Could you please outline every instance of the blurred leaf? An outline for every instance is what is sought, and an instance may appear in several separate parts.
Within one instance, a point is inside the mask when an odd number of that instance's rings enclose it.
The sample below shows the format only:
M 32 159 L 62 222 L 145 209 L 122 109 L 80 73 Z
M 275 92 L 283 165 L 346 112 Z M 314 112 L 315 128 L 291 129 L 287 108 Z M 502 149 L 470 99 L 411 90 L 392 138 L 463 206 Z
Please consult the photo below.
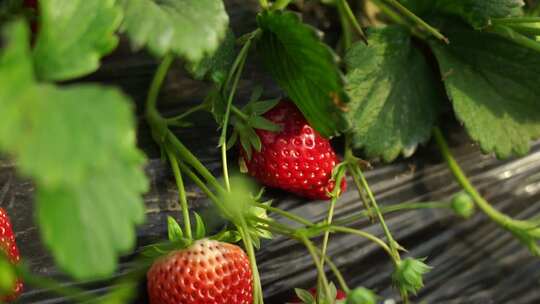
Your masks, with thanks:
M 169 216 L 167 217 L 168 227 L 168 238 L 170 242 L 179 240 L 183 238 L 183 233 L 182 229 L 178 223 L 173 217 Z
M 127 33 L 134 48 L 139 49 L 146 46 L 152 54 L 159 57 L 164 56 L 167 52 L 172 52 L 179 56 L 186 58 L 189 62 L 197 62 L 201 60 L 207 55 L 213 54 L 218 48 L 221 40 L 225 37 L 229 20 L 222 0 L 118 0 L 120 5 L 123 9 L 125 15 L 121 30 Z
M 257 45 L 258 52 L 261 54 L 266 67 L 281 87 L 295 103 L 312 126 L 325 137 L 332 137 L 349 128 L 344 113 L 348 99 L 343 89 L 344 80 L 337 63 L 337 57 L 329 47 L 323 43 L 315 29 L 301 21 L 297 14 L 287 11 L 264 11 L 258 15 L 257 20 L 262 33 Z
M 471 30 L 452 22 L 447 24 L 446 33 L 452 42 L 449 46 L 434 42 L 430 43 L 439 63 L 441 72 L 448 95 L 452 101 L 457 118 L 463 122 L 470 136 L 479 143 L 482 150 L 487 153 L 493 152 L 500 158 L 528 153 L 530 141 L 540 137 L 540 104 L 538 100 L 540 89 L 538 82 L 540 78 L 540 53 L 518 45 L 495 34 Z
M 373 29 L 368 32 L 370 42 L 368 46 L 361 42 L 354 44 L 348 51 L 346 56 L 348 84 L 346 88 L 351 99 L 349 117 L 353 126 L 353 140 L 352 144 L 354 148 L 364 148 L 368 157 L 381 157 L 388 162 L 393 160 L 401 153 L 409 157 L 409 151 L 414 151 L 417 145 L 428 140 L 440 109 L 442 97 L 439 93 L 432 71 L 422 55 L 412 44 L 407 29 L 397 26 L 390 26 L 383 28 Z
M 115 4 L 115 0 L 39 0 L 39 7 L 40 14 L 38 36 L 33 51 L 36 75 L 41 79 L 58 81 L 70 79 L 88 74 L 98 69 L 100 57 L 109 53 L 117 47 L 118 37 L 114 34 L 120 24 L 122 17 L 121 11 Z
M 195 228 L 194 235 L 194 239 L 199 240 L 197 239 L 202 239 L 206 237 L 206 227 L 204 222 L 200 215 L 198 213 L 194 212 L 195 222 Z
M 200 62 L 187 64 L 187 70 L 191 73 L 194 78 L 199 80 L 206 79 L 210 80 L 218 84 L 225 82 L 227 75 L 234 61 L 236 55 L 235 48 L 236 37 L 232 31 L 229 28 L 224 39 L 217 50 L 211 55 L 205 56 Z
M 21 22 L 11 24 L 5 28 L 4 35 L 7 46 L 0 55 L 0 148 L 17 159 L 19 172 L 24 176 L 33 178 L 36 185 L 36 214 L 43 240 L 50 250 L 59 266 L 78 279 L 87 279 L 111 275 L 115 269 L 118 255 L 130 251 L 135 243 L 135 226 L 144 220 L 144 208 L 141 195 L 149 188 L 142 167 L 145 159 L 135 145 L 135 125 L 132 110 L 128 98 L 116 90 L 94 85 L 74 85 L 63 88 L 35 83 L 32 74 L 27 27 Z

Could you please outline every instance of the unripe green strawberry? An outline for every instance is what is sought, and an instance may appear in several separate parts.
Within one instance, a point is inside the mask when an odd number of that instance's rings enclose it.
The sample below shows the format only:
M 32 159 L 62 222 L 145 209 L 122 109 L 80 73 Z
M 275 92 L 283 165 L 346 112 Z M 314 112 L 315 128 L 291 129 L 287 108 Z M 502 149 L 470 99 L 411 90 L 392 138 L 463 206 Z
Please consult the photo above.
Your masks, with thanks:
M 147 288 L 151 304 L 199 304 L 204 303 L 225 304 L 251 304 L 253 299 L 252 286 L 252 274 L 248 257 L 242 249 L 235 245 L 207 239 L 203 239 L 195 242 L 187 248 L 171 252 L 157 260 L 147 273 Z
M 334 189 L 334 182 L 331 178 L 334 167 L 338 164 L 339 160 L 328 139 L 324 138 L 310 126 L 302 114 L 292 102 L 282 101 L 276 106 L 262 116 L 280 126 L 282 131 L 274 132 L 257 129 L 256 131 L 262 143 L 262 148 L 260 152 L 254 151 L 251 158 L 247 157 L 245 152 L 242 148 L 242 156 L 247 168 L 248 173 L 265 185 L 285 190 L 307 198 L 316 199 L 329 199 L 328 193 Z M 346 188 L 345 178 L 341 184 L 342 191 Z

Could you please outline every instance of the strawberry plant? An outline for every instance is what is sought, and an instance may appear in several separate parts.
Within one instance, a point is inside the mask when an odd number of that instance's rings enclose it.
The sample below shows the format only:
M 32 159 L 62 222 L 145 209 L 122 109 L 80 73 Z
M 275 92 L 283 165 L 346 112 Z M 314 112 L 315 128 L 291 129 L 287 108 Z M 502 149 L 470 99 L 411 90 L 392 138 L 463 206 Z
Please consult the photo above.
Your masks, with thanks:
M 438 270 L 428 265 L 426 257 L 402 256 L 406 251 L 385 221 L 384 213 L 440 207 L 467 219 L 478 209 L 498 227 L 511 234 L 535 256 L 540 256 L 538 219 L 514 219 L 492 206 L 474 186 L 449 150 L 442 115 L 457 119 L 482 152 L 502 159 L 528 154 L 531 141 L 540 138 L 540 6 L 536 1 L 506 0 L 373 0 L 367 1 L 325 0 L 318 4 L 339 17 L 337 41 L 324 40 L 322 33 L 302 19 L 302 0 L 260 0 L 250 29 L 241 35 L 232 29 L 224 0 L 4 0 L 0 5 L 0 151 L 16 162 L 18 174 L 34 183 L 35 219 L 43 242 L 60 270 L 75 281 L 112 279 L 121 256 L 134 253 L 132 269 L 118 276 L 108 294 L 93 295 L 31 272 L 23 256 L 20 261 L 9 222 L 0 209 L 3 255 L 0 264 L 1 300 L 14 300 L 24 284 L 49 289 L 81 302 L 125 303 L 134 300 L 138 282 L 145 280 L 149 303 L 264 303 L 264 298 L 256 252 L 277 234 L 301 244 L 312 259 L 318 278 L 311 291 L 296 289 L 297 298 L 292 302 L 366 304 L 380 300 L 374 292 L 361 286 L 350 286 L 327 252 L 332 234 L 341 233 L 369 240 L 388 257 L 393 270 L 387 274 L 404 304 L 423 288 L 425 273 Z M 119 89 L 110 85 L 89 83 L 83 78 L 99 69 L 103 58 L 115 50 L 122 36 L 134 51 L 146 51 L 159 62 L 140 112 L 177 185 L 181 222 L 168 218 L 168 239 L 136 250 L 136 229 L 145 223 L 143 196 L 150 188 L 143 168 L 147 157 L 137 148 L 135 102 Z M 365 175 L 372 159 L 391 163 L 399 157 L 409 157 L 431 140 L 462 189 L 447 202 L 404 203 L 380 207 Z M 209 85 L 205 100 L 173 117 L 159 111 L 160 90 L 175 61 L 195 80 Z M 207 112 L 216 122 L 222 174 L 216 175 L 185 144 L 175 128 L 191 128 L 197 133 L 197 122 L 189 117 L 196 112 Z M 310 199 L 327 201 L 328 213 L 324 220 L 316 222 L 275 205 L 249 176 L 266 186 Z M 261 65 L 285 95 L 262 100 L 262 88 L 254 86 L 250 100 L 237 98 L 240 81 L 248 77 L 243 70 L 249 61 Z M 193 211 L 185 186 L 189 180 L 204 194 L 227 224 L 219 232 L 208 228 L 201 216 Z M 346 189 L 353 189 L 363 210 L 341 219 L 334 219 L 335 208 Z M 353 227 L 358 220 L 366 217 L 380 225 L 382 237 Z M 339 288 L 328 278 L 331 271 Z M 276 221 L 275 214 L 288 221 Z

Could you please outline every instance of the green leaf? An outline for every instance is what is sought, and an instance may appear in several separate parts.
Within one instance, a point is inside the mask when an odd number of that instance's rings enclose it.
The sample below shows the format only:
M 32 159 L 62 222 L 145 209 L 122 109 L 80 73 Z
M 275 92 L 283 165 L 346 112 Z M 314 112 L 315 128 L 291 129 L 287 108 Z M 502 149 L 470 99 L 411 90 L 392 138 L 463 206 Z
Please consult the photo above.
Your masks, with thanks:
M 144 220 L 144 207 L 141 195 L 148 189 L 147 181 L 142 168 L 144 157 L 135 145 L 135 125 L 129 100 L 117 90 L 94 85 L 69 86 L 61 89 L 52 85 L 39 85 L 34 82 L 29 51 L 28 28 L 21 22 L 8 25 L 3 33 L 8 45 L 0 55 L 0 132 L 0 150 L 16 157 L 19 171 L 23 175 L 34 179 L 36 186 L 36 215 L 44 243 L 48 246 L 60 267 L 78 279 L 88 279 L 110 275 L 115 269 L 118 255 L 132 249 L 135 242 L 135 226 Z
M 233 63 L 236 55 L 235 48 L 235 43 L 236 39 L 234 33 L 229 29 L 224 39 L 218 49 L 212 55 L 204 57 L 201 61 L 194 63 L 188 63 L 186 67 L 189 73 L 190 72 L 194 78 L 199 80 L 206 79 L 210 80 L 218 84 L 222 84 L 226 80 L 227 74 Z
M 169 216 L 167 217 L 168 227 L 168 237 L 169 241 L 174 241 L 182 239 L 184 234 L 183 233 L 182 229 L 178 223 L 173 217 Z
M 206 237 L 206 227 L 204 222 L 201 216 L 196 212 L 194 212 L 195 222 L 195 226 L 194 239 L 201 239 L 205 237 Z
M 98 69 L 100 57 L 111 52 L 118 45 L 118 37 L 114 34 L 120 24 L 122 16 L 120 9 L 116 6 L 114 0 L 39 0 L 39 7 L 40 16 L 38 36 L 33 52 L 36 74 L 40 79 L 57 81 L 70 79 L 90 73 Z
M 265 130 L 273 132 L 276 132 L 281 131 L 282 127 L 261 116 L 253 116 L 249 118 L 249 122 L 248 122 L 253 128 Z
M 134 48 L 139 49 L 146 46 L 155 56 L 160 57 L 171 51 L 193 63 L 201 60 L 207 55 L 211 55 L 219 46 L 221 40 L 225 37 L 229 20 L 222 0 L 118 0 L 124 11 L 124 20 L 121 30 L 127 33 Z
M 448 13 L 454 14 L 461 17 L 470 24 L 476 28 L 482 28 L 488 26 L 492 18 L 498 18 L 521 15 L 522 13 L 521 9 L 525 4 L 523 0 L 438 0 L 435 4 L 437 10 Z
M 303 289 L 298 288 L 294 288 L 295 292 L 299 299 L 304 303 L 315 303 L 315 299 L 312 294 L 308 291 Z
M 398 26 L 390 26 L 385 28 L 373 29 L 368 32 L 370 44 L 357 43 L 350 48 L 346 56 L 348 85 L 346 89 L 351 99 L 349 117 L 353 126 L 353 140 L 352 144 L 354 148 L 364 148 L 368 157 L 381 157 L 386 161 L 392 161 L 401 153 L 408 156 L 413 152 L 418 144 L 428 140 L 440 108 L 441 97 L 437 89 L 437 85 L 434 81 L 434 76 L 421 53 L 412 46 L 411 39 L 406 29 Z
M 378 298 L 374 292 L 370 290 L 363 287 L 359 287 L 350 291 L 347 296 L 346 304 L 376 304 L 377 302 L 377 298 Z
M 272 100 L 268 100 L 253 102 L 249 104 L 248 105 L 250 111 L 257 115 L 261 115 L 267 112 L 277 105 L 278 104 L 280 100 L 278 99 L 270 99 Z
M 327 137 L 333 136 L 348 128 L 344 113 L 348 99 L 343 89 L 344 80 L 336 61 L 336 56 L 330 48 L 322 42 L 315 29 L 303 23 L 297 14 L 285 11 L 264 11 L 258 15 L 257 20 L 262 33 L 257 45 L 258 52 L 261 54 L 266 67 L 280 86 L 296 104 L 309 122 L 318 132 Z
M 530 141 L 540 137 L 540 105 L 537 100 L 540 95 L 540 86 L 537 81 L 540 77 L 540 53 L 515 44 L 494 34 L 470 30 L 452 23 L 446 31 L 452 42 L 449 46 L 434 42 L 430 43 L 438 61 L 448 95 L 451 100 L 458 119 L 463 122 L 470 136 L 479 143 L 482 150 L 487 153 L 494 152 L 500 158 L 506 158 L 513 154 L 520 155 L 527 153 Z

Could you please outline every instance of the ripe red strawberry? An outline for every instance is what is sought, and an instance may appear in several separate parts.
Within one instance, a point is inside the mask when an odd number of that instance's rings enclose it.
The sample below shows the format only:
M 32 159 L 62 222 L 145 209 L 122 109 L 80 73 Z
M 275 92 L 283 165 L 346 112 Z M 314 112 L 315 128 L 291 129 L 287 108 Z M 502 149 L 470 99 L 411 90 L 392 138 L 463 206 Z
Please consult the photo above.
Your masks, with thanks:
M 254 151 L 250 160 L 242 148 L 242 156 L 247 167 L 248 173 L 267 186 L 278 188 L 312 199 L 329 199 L 328 192 L 332 191 L 335 183 L 331 179 L 333 169 L 339 161 L 328 139 L 324 138 L 310 126 L 302 114 L 291 101 L 282 101 L 276 106 L 262 116 L 283 128 L 278 132 L 274 132 L 258 129 L 256 131 L 262 142 L 262 148 L 260 152 Z M 343 191 L 346 186 L 344 178 L 340 187 Z
M 336 295 L 335 300 L 341 301 L 346 300 L 347 295 L 346 294 L 346 293 L 341 290 L 336 290 Z M 293 304 L 297 304 L 302 303 L 302 300 L 297 296 L 296 296 L 288 303 Z M 310 288 L 309 291 L 313 297 L 316 300 L 317 292 L 316 288 Z M 337 302 L 340 303 L 342 302 Z
M 226 304 L 251 304 L 253 300 L 252 285 L 252 274 L 248 257 L 239 246 L 207 239 L 195 241 L 189 248 L 174 251 L 159 259 L 153 264 L 147 274 L 149 299 L 151 304 L 199 304 L 203 303 Z
M 0 208 L 0 248 L 10 261 L 12 263 L 16 264 L 20 262 L 20 257 L 18 249 L 16 243 L 14 234 L 12 228 L 11 222 L 7 214 L 3 208 Z M 18 280 L 12 291 L 11 295 L 0 297 L 0 300 L 6 302 L 15 300 L 19 296 L 22 291 L 23 287 L 22 281 Z

